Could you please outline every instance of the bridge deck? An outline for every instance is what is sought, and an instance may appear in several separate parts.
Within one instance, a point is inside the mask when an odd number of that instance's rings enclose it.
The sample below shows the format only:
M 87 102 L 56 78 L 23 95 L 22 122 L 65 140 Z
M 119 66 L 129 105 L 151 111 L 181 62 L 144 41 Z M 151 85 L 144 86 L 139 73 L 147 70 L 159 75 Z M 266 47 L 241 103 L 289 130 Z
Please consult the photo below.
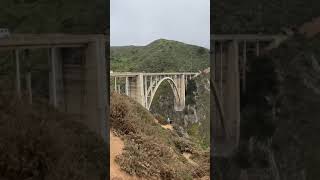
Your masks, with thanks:
M 191 72 L 171 73 L 152 73 L 136 72 L 110 72 L 110 76 L 114 76 L 121 77 L 119 76 L 128 77 L 139 76 L 137 75 L 142 74 L 148 76 L 153 76 L 170 75 L 196 75 L 200 73 Z
M 268 35 L 250 34 L 211 34 L 211 39 L 216 41 L 220 41 L 237 40 L 255 41 L 269 41 L 273 40 L 282 39 L 286 38 L 287 36 L 279 34 L 277 35 Z
M 90 42 L 94 42 L 98 39 L 104 39 L 107 43 L 107 39 L 105 35 L 101 34 L 85 34 L 81 35 L 67 34 L 11 34 L 10 36 L 2 38 L 0 38 L 0 50 L 4 50 L 21 48 L 24 49 L 38 48 L 59 47 L 79 47 L 84 46 L 88 43 Z

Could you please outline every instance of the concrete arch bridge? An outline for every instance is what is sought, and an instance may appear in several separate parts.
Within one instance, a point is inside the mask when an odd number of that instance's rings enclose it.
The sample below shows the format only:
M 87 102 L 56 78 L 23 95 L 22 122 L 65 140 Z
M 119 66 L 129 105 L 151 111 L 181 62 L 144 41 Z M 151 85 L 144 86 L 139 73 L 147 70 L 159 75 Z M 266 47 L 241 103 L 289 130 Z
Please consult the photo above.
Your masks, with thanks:
M 288 38 L 286 35 L 277 34 L 273 35 L 253 34 L 211 34 L 211 64 L 210 79 L 211 93 L 210 113 L 212 134 L 211 143 L 215 146 L 214 153 L 215 156 L 229 156 L 236 147 L 238 146 L 240 138 L 240 92 L 246 94 L 246 75 L 248 70 L 247 63 L 248 57 L 258 57 L 277 47 Z
M 156 93 L 159 87 L 164 81 L 169 83 L 174 94 L 174 107 L 176 111 L 182 111 L 185 106 L 185 94 L 186 88 L 188 81 L 200 73 L 187 72 L 181 73 L 144 73 L 136 72 L 138 73 L 128 72 L 110 72 L 111 79 L 114 83 L 113 87 L 114 91 L 123 94 L 125 94 L 138 102 L 147 109 L 149 110 L 150 108 Z

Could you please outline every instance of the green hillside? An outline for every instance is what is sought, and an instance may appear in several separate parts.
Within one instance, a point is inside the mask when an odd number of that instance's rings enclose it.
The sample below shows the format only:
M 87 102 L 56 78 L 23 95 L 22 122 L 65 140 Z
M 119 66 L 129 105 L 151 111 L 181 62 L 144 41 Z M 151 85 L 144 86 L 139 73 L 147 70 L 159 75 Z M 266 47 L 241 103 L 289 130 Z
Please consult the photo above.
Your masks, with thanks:
M 171 72 L 194 71 L 198 71 L 204 69 L 209 66 L 209 50 L 205 48 L 193 45 L 183 43 L 176 41 L 160 39 L 151 43 L 146 46 L 133 46 L 111 47 L 111 70 L 116 71 L 129 71 L 162 72 Z

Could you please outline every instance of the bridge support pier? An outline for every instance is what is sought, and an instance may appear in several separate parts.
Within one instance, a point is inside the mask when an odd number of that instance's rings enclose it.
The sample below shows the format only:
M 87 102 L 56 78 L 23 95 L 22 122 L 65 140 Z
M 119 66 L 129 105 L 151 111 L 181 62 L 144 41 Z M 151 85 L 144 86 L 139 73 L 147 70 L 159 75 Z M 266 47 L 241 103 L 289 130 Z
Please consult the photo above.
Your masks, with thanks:
M 215 119 L 211 122 L 214 130 L 213 134 L 215 139 L 215 144 L 221 144 L 222 147 L 231 145 L 235 147 L 239 144 L 240 130 L 240 85 L 239 62 L 239 43 L 235 40 L 230 41 L 222 41 L 214 45 L 214 53 L 212 56 L 214 60 L 214 69 L 212 77 L 214 83 L 215 93 L 219 98 L 220 102 L 211 103 L 215 105 L 212 115 Z M 221 115 L 217 109 L 218 103 L 222 104 L 223 116 L 224 122 L 220 121 L 222 115 Z
M 279 45 L 281 41 L 285 40 L 287 36 L 277 35 L 231 35 L 215 34 L 210 36 L 213 49 L 211 57 L 213 61 L 211 64 L 211 88 L 213 95 L 211 101 L 211 126 L 213 130 L 213 141 L 215 149 L 215 156 L 227 156 L 231 154 L 234 149 L 239 145 L 240 135 L 240 82 L 242 82 L 242 92 L 246 92 L 246 73 L 247 55 L 254 56 L 258 56 Z M 240 47 L 242 50 L 241 56 L 239 51 Z M 239 66 L 240 63 L 241 69 Z
M 64 98 L 63 89 L 63 82 L 62 63 L 61 49 L 57 48 L 51 48 L 49 51 L 49 63 L 51 71 L 49 73 L 49 103 L 53 105 L 53 106 L 61 111 L 63 111 L 64 101 L 63 103 Z
M 16 87 L 17 95 L 18 99 L 21 99 L 21 82 L 20 67 L 20 52 L 17 48 L 17 50 L 15 50 L 15 54 L 16 66 Z
M 142 73 L 140 73 L 137 78 L 136 81 L 137 79 L 136 84 L 136 99 L 140 104 L 144 106 L 146 105 L 145 102 L 144 84 L 144 78 Z
M 175 98 L 174 105 L 175 112 L 176 111 L 183 111 L 183 110 L 185 106 L 185 98 L 186 84 L 185 75 L 181 75 L 181 77 L 180 78 L 176 78 L 174 79 L 175 83 L 177 86 L 177 88 L 179 96 L 174 96 L 176 97 L 180 97 L 180 99 Z M 172 88 L 174 88 L 173 86 Z
M 51 48 L 49 52 L 49 62 L 50 66 L 49 79 L 49 102 L 60 111 L 75 115 L 77 120 L 86 125 L 93 131 L 102 135 L 102 137 L 106 139 L 107 135 L 106 128 L 106 106 L 107 96 L 105 79 L 107 79 L 105 70 L 104 43 L 103 39 L 92 42 L 90 42 L 86 48 L 75 48 L 71 49 L 61 48 Z M 69 56 L 70 53 L 80 55 L 76 57 Z
M 125 86 L 125 91 L 127 96 L 129 96 L 129 92 L 130 90 L 129 87 L 130 89 L 129 82 L 129 77 L 126 77 Z
M 85 124 L 87 124 L 89 128 L 99 133 L 106 140 L 108 132 L 107 133 L 106 110 L 108 110 L 107 103 L 107 94 L 109 94 L 108 89 L 106 83 L 106 79 L 109 78 L 109 73 L 107 76 L 106 69 L 105 44 L 105 40 L 101 38 L 96 38 L 95 41 L 90 42 L 87 47 L 85 51 L 85 62 L 84 66 L 85 72 L 85 87 L 84 91 L 82 95 L 84 104 L 87 107 L 84 107 L 84 116 L 83 120 Z
M 227 52 L 226 62 L 228 67 L 226 75 L 226 82 L 224 91 L 225 93 L 224 99 L 225 105 L 225 110 L 226 126 L 227 138 L 231 140 L 235 146 L 237 146 L 239 142 L 240 132 L 240 91 L 239 64 L 239 46 L 238 42 L 234 40 L 228 43 Z

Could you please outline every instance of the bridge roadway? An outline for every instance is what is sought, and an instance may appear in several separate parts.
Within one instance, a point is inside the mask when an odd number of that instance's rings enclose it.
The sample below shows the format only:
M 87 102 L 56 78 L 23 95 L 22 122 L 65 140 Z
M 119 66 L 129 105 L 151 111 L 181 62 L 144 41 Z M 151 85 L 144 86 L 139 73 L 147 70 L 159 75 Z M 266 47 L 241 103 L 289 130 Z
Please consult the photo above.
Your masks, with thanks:
M 182 111 L 185 106 L 185 92 L 187 85 L 187 81 L 197 76 L 199 73 L 192 72 L 162 73 L 156 73 L 134 72 L 112 72 L 111 70 L 110 75 L 113 79 L 114 87 L 114 91 L 116 92 L 125 94 L 130 97 L 134 99 L 147 109 L 149 110 L 151 106 L 154 97 L 160 85 L 165 81 L 169 83 L 174 94 L 174 107 L 176 111 Z

